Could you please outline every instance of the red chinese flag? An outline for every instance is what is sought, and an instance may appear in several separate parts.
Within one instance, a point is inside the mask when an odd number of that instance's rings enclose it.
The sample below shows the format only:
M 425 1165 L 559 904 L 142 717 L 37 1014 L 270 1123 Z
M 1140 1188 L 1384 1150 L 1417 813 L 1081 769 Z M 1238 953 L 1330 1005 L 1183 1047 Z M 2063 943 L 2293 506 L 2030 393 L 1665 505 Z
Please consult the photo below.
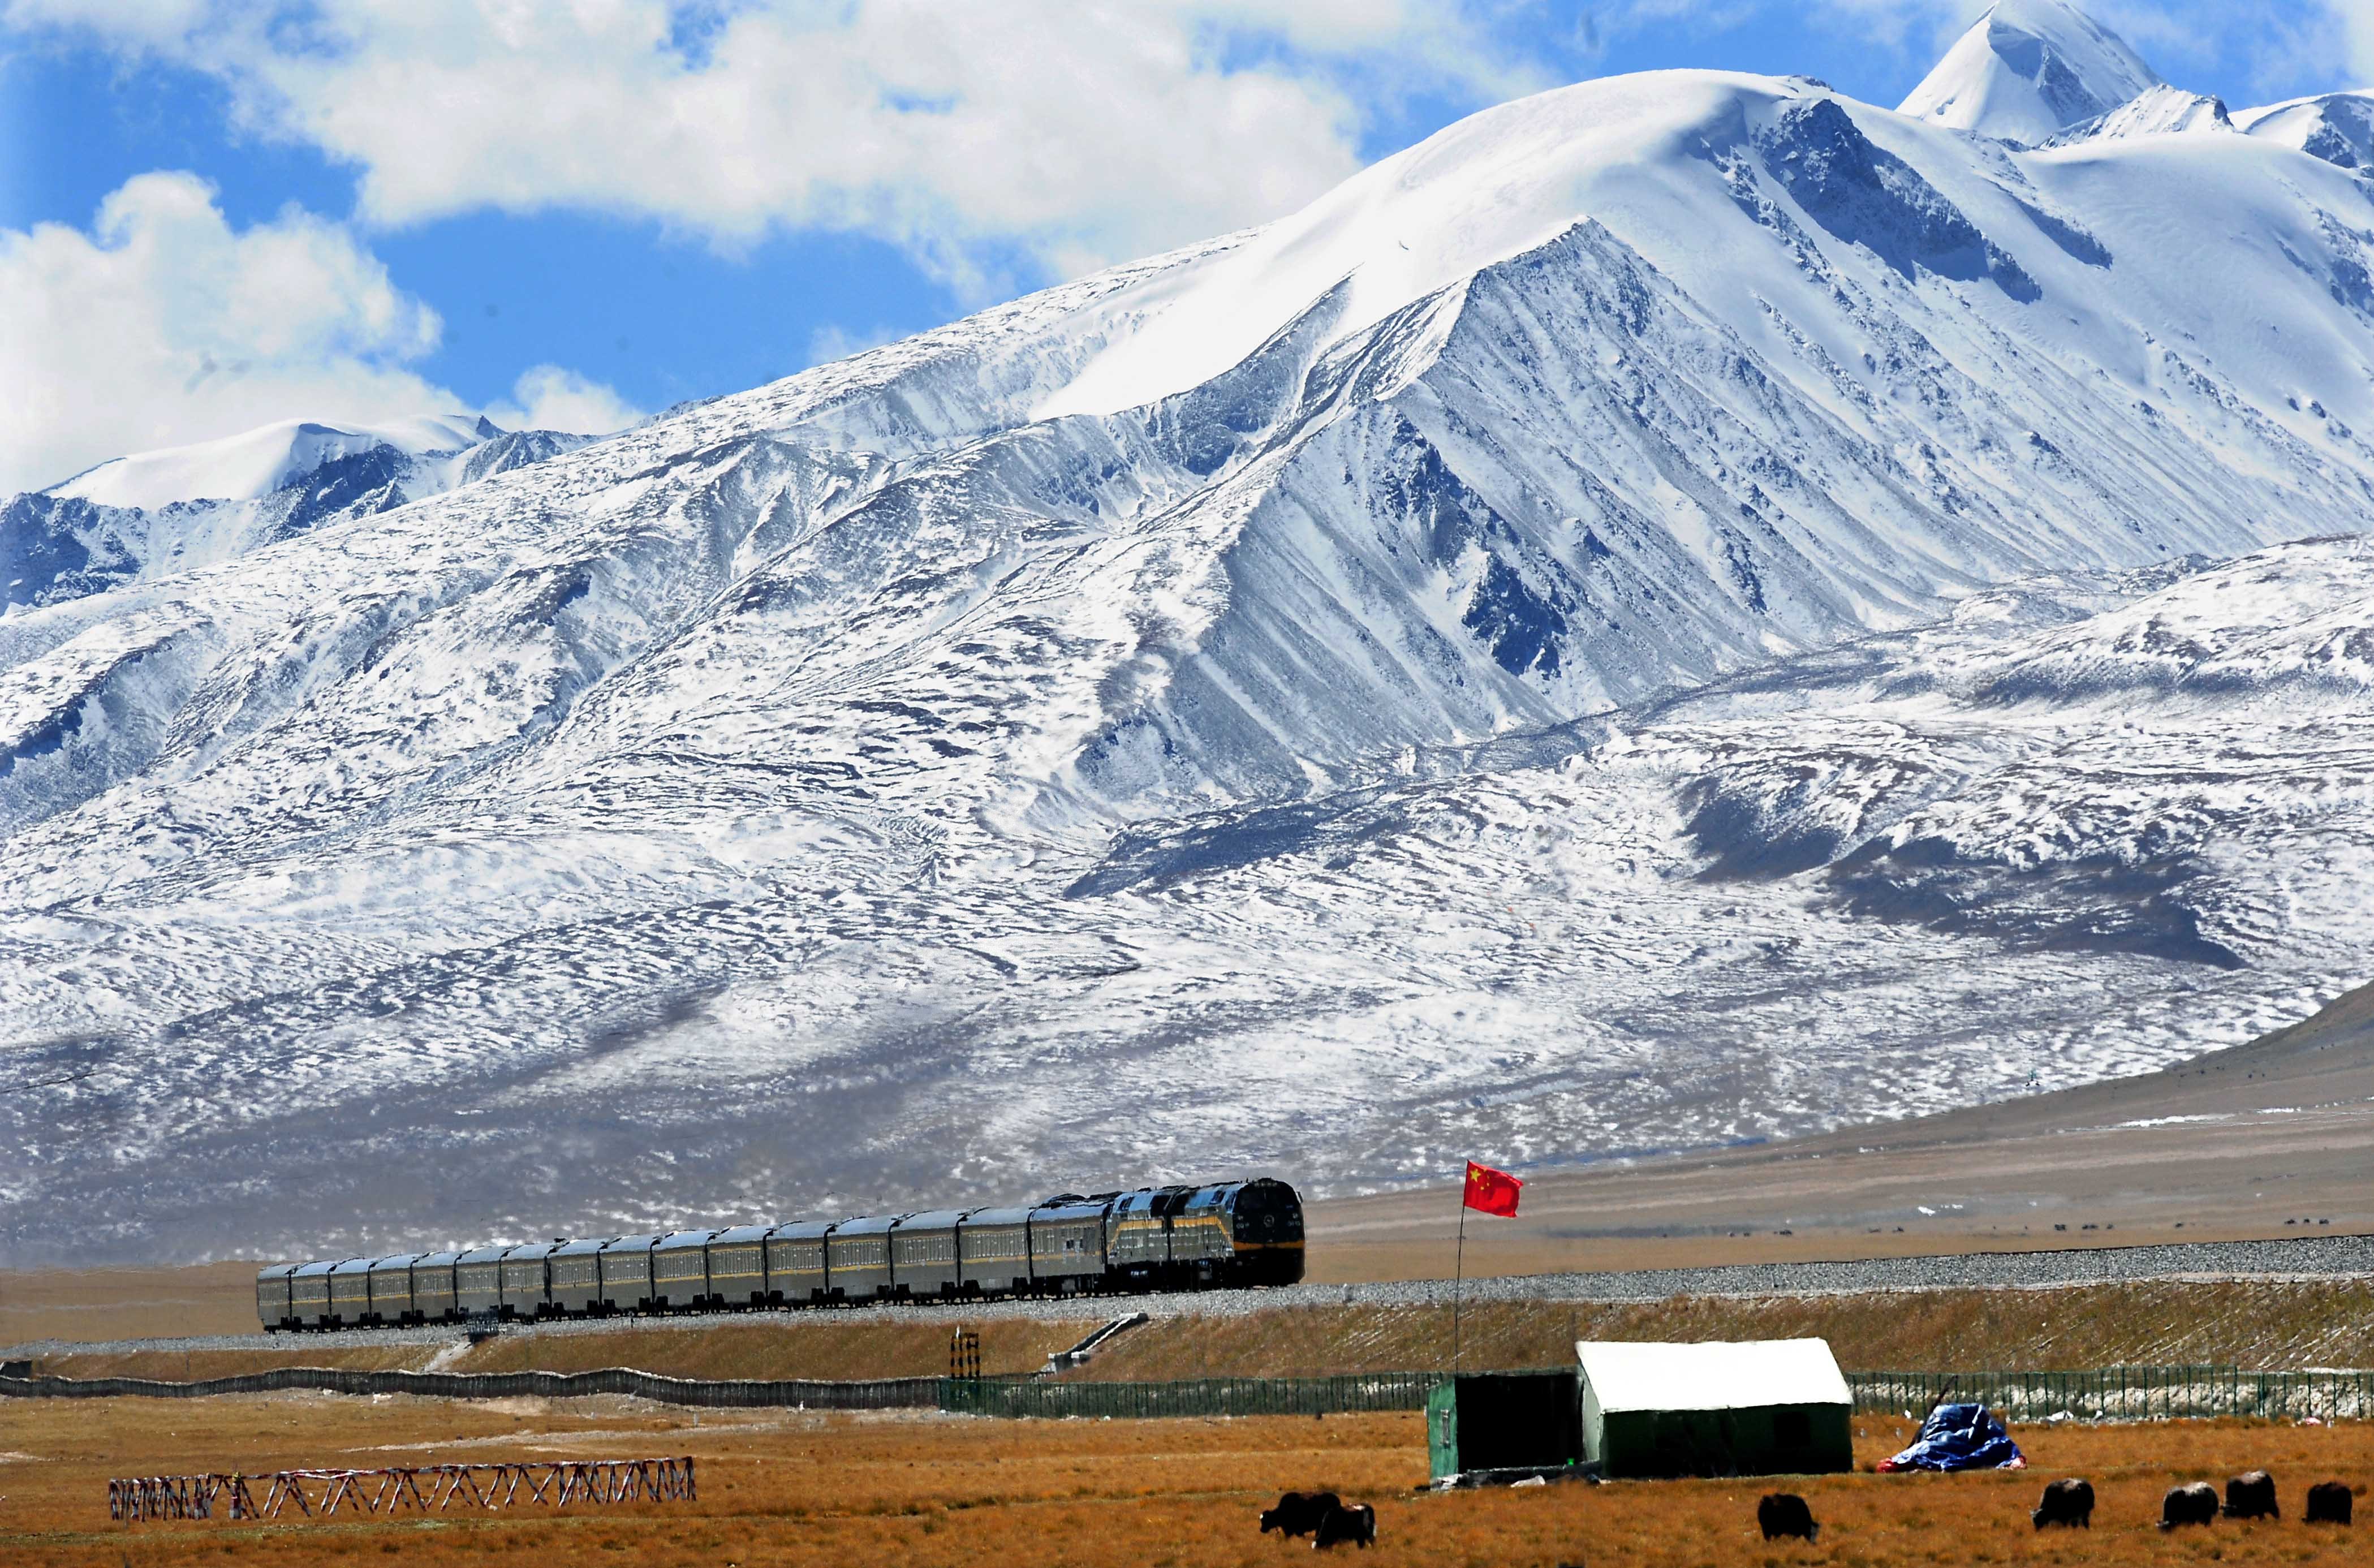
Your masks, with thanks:
M 1466 1208 L 1499 1217 L 1512 1218 L 1517 1215 L 1522 1181 L 1504 1173 L 1471 1161 L 1467 1164 L 1463 1201 Z

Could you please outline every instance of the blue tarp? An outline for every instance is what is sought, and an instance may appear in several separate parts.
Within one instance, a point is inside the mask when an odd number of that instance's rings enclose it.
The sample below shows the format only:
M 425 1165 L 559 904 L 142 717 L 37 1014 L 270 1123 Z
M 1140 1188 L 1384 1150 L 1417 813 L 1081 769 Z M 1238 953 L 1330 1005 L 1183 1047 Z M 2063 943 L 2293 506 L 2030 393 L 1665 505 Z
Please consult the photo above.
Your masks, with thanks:
M 1910 1447 L 1880 1465 L 1883 1473 L 1910 1470 L 1947 1471 L 2025 1468 L 2025 1459 L 2004 1427 L 1982 1404 L 1947 1404 L 1935 1407 L 1924 1421 L 1917 1438 Z

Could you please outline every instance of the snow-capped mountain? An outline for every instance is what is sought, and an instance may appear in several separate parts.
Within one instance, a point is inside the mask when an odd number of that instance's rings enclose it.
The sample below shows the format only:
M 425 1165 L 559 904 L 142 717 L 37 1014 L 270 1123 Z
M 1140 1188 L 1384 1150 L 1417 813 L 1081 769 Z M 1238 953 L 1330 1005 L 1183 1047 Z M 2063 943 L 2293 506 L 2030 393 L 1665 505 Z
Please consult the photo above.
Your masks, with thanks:
M 1996 0 L 1903 102 L 1898 112 L 1935 124 L 2034 147 L 2069 127 L 2101 116 L 2160 84 L 2160 78 L 2122 40 L 2066 0 Z
M 112 459 L 47 489 L 18 495 L 0 509 L 0 613 L 95 593 L 121 584 L 209 565 L 336 521 L 382 512 L 580 447 L 588 438 L 545 430 L 506 431 L 484 418 L 430 417 L 374 427 L 287 420 L 221 440 Z
M 2115 108 L 2046 138 L 2040 145 L 2047 147 L 2073 146 L 2086 142 L 2134 136 L 2193 133 L 2232 134 L 2238 130 L 2226 105 L 2217 97 L 2192 93 L 2164 84 L 2151 88 Z
M 2248 134 L 2298 149 L 2345 169 L 2361 171 L 2374 166 L 2374 93 L 2345 92 L 2309 98 L 2251 111 L 2237 123 Z
M 2102 99 L 2124 46 L 2066 44 L 2056 7 L 2004 5 L 1973 35 L 2025 22 L 2084 87 L 2034 140 L 1852 102 L 1806 79 L 1689 72 L 1591 82 L 1477 114 L 1275 224 L 1120 268 L 429 498 L 0 621 L 0 1009 L 27 1091 L 0 1100 L 7 1246 L 348 1244 L 1001 1193 L 1259 1163 L 1320 1188 L 1431 1173 L 1473 1148 L 1547 1160 L 1765 1136 L 2148 1067 L 2251 1034 L 2364 977 L 2369 595 L 2374 411 L 2374 201 L 2348 168 L 2296 145 Z

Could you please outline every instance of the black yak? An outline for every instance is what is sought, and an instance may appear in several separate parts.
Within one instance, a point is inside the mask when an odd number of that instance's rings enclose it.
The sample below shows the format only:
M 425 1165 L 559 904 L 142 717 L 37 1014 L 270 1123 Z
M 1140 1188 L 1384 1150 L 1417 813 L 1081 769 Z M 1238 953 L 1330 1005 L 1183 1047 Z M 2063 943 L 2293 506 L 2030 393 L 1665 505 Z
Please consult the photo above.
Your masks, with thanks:
M 1784 1537 L 1797 1537 L 1813 1543 L 1820 1528 L 1804 1500 L 1797 1494 L 1777 1493 L 1762 1496 L 1757 1508 L 1757 1521 L 1766 1541 Z
M 2032 1524 L 2039 1531 L 2050 1525 L 2090 1529 L 2090 1519 L 2095 1504 L 2095 1493 L 2089 1482 L 2082 1479 L 2063 1479 L 2048 1483 L 2044 1489 L 2040 1503 L 2031 1514 Z
M 2182 1526 L 2196 1525 L 2205 1526 L 2214 1522 L 2220 1509 L 2216 1490 L 2206 1482 L 2194 1482 L 2169 1489 L 2165 1495 L 2159 1528 L 2166 1530 Z
M 1283 1494 L 1275 1507 L 1263 1510 L 1260 1516 L 1260 1530 L 1265 1534 L 1275 1529 L 1289 1539 L 1314 1532 L 1325 1517 L 1340 1506 L 1339 1494 L 1330 1491 L 1310 1493 L 1288 1491 Z
M 1319 1522 L 1312 1544 L 1314 1550 L 1328 1548 L 1346 1541 L 1354 1542 L 1364 1550 L 1377 1539 L 1374 1509 L 1366 1503 L 1339 1504 Z
M 2309 1524 L 2329 1523 L 2347 1526 L 2352 1523 L 2354 1505 L 2352 1491 L 2345 1484 L 2331 1480 L 2312 1485 L 2307 1492 L 2305 1519 Z
M 2275 1482 L 2270 1474 L 2262 1470 L 2252 1470 L 2227 1481 L 2223 1512 L 2226 1517 L 2242 1519 L 2280 1518 L 2280 1511 Z

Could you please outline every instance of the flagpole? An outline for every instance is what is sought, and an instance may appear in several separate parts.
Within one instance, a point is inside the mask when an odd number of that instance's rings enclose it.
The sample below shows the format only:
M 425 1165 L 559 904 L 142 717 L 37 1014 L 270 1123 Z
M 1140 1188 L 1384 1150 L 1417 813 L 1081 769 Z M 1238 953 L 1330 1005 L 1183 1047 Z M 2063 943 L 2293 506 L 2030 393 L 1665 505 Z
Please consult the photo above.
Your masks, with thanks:
M 1467 1210 L 1466 1184 L 1463 1181 L 1457 1245 L 1455 1251 L 1454 1303 L 1454 1352 L 1453 1373 L 1457 1374 L 1460 1365 L 1461 1339 L 1461 1308 L 1463 1285 L 1463 1248 L 1464 1215 Z

